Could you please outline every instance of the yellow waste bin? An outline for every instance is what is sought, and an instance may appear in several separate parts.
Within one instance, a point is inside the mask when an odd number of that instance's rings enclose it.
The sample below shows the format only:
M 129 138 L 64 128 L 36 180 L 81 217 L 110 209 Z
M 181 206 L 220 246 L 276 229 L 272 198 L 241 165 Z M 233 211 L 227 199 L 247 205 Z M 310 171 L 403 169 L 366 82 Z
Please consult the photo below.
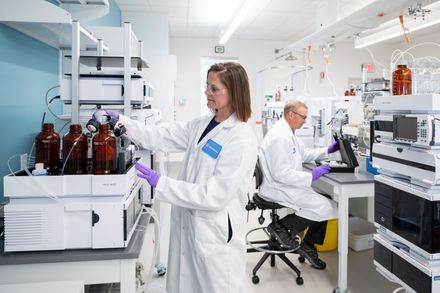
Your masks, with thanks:
M 333 220 L 329 220 L 326 228 L 326 232 L 324 241 L 322 245 L 316 245 L 316 246 L 318 252 L 331 251 L 337 249 L 338 245 L 338 220 L 336 219 L 331 219 Z

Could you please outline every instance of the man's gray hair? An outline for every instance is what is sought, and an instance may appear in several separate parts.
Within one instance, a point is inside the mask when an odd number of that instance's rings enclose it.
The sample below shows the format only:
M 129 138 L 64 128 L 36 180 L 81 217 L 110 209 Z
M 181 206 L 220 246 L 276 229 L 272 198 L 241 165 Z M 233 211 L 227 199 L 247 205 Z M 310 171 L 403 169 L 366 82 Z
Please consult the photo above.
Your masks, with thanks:
M 284 113 L 288 113 L 289 111 L 296 112 L 297 112 L 299 108 L 303 108 L 308 109 L 307 105 L 303 102 L 299 100 L 295 99 L 293 99 L 288 101 L 287 101 L 284 108 Z

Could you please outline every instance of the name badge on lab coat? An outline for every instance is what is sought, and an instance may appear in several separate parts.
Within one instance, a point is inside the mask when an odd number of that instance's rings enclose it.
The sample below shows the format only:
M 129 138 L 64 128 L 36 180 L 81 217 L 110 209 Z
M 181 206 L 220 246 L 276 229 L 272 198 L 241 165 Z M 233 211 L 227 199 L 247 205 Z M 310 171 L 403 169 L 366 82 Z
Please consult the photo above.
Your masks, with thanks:
M 210 139 L 209 139 L 205 145 L 203 146 L 202 151 L 211 157 L 215 159 L 217 159 L 222 148 L 222 146 L 214 141 Z

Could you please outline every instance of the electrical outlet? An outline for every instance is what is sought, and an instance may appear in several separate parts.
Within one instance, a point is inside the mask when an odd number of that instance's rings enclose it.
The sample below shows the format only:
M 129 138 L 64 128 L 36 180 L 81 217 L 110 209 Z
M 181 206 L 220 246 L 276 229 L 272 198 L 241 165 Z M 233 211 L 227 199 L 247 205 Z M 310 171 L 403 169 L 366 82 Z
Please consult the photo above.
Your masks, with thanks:
M 21 154 L 20 157 L 20 170 L 23 170 L 27 168 L 28 159 L 28 155 L 26 154 Z

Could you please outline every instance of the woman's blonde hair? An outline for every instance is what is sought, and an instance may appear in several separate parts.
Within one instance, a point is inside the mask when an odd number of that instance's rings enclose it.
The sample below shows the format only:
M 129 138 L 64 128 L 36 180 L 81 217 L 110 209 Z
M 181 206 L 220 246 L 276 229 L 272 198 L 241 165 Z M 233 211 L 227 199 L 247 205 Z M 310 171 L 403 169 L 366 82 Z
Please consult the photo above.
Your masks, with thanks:
M 250 91 L 249 86 L 248 77 L 244 68 L 240 64 L 233 62 L 228 62 L 226 63 L 220 63 L 212 65 L 208 71 L 208 76 L 211 71 L 217 73 L 221 82 L 227 89 L 230 97 L 233 110 L 236 114 L 237 118 L 241 121 L 246 122 L 250 117 L 252 112 L 251 109 L 251 104 Z

